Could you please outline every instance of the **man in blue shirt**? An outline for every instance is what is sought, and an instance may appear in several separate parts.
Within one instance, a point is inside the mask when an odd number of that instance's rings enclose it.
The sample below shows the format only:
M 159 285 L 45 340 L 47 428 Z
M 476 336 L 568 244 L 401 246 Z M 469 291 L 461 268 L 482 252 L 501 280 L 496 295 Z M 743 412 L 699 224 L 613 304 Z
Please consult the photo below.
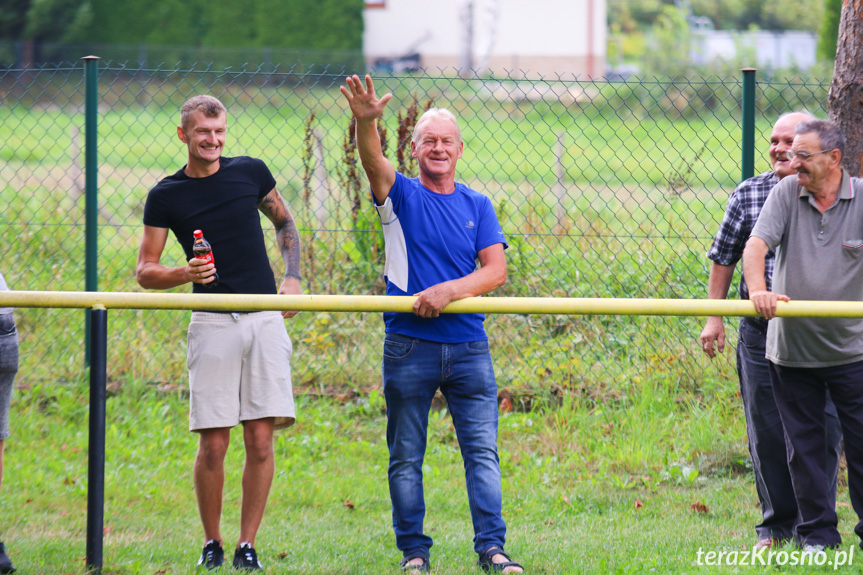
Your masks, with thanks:
M 382 152 L 376 124 L 392 94 L 377 98 L 371 77 L 352 76 L 341 89 L 355 118 L 357 146 L 383 227 L 386 245 L 385 275 L 388 295 L 416 295 L 413 313 L 384 313 L 386 329 L 383 357 L 383 380 L 387 409 L 387 440 L 390 456 L 388 475 L 397 547 L 403 552 L 402 567 L 407 571 L 429 571 L 432 538 L 423 533 L 424 505 L 422 475 L 429 411 L 437 388 L 446 398 L 464 460 L 468 498 L 474 526 L 474 547 L 483 570 L 519 574 L 524 570 L 504 553 L 506 525 L 503 519 L 499 461 L 496 444 L 498 420 L 497 388 L 482 314 L 440 314 L 454 300 L 483 295 L 503 285 L 506 279 L 505 239 L 490 200 L 453 179 L 464 146 L 456 118 L 446 110 L 430 109 L 420 117 L 414 130 L 411 151 L 419 166 L 419 177 L 412 179 L 398 173 Z

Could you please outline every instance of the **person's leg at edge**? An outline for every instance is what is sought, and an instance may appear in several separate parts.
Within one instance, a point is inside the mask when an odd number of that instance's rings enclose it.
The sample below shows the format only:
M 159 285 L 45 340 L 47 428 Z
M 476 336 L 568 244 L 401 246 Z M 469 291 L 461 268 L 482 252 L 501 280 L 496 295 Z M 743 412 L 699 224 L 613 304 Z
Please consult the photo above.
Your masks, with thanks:
M 14 567 L 9 558 L 5 553 L 5 547 L 2 546 L 2 542 L 0 542 L 0 573 L 6 573 L 15 568 Z M 0 439 L 0 486 L 2 486 L 3 470 L 4 439 Z
M 245 462 L 242 481 L 243 492 L 239 543 L 249 542 L 254 547 L 255 538 L 263 517 L 275 470 L 273 443 L 274 417 L 244 421 Z
M 858 522 L 855 527 L 855 533 L 863 540 L 863 502 L 863 361 L 850 364 L 829 368 L 828 382 L 830 393 L 838 413 L 845 439 L 845 449 L 848 477 L 849 494 L 853 509 L 858 516 Z
M 388 481 L 393 512 L 393 526 L 397 546 L 405 558 L 415 555 L 422 557 L 412 559 L 407 565 L 422 565 L 429 555 L 434 540 L 423 532 L 425 509 L 422 468 L 426 447 L 429 410 L 440 379 L 440 344 L 425 342 L 402 336 L 387 334 L 384 345 L 383 364 L 383 382 L 387 416 L 387 442 L 389 453 Z
M 498 549 L 502 553 L 492 553 L 492 561 L 499 564 L 508 560 L 503 554 L 506 534 L 506 525 L 502 515 L 501 473 L 497 448 L 498 418 L 497 387 L 488 342 L 479 341 L 451 345 L 452 373 L 441 387 L 452 417 L 464 462 L 467 491 L 475 535 L 474 540 L 475 551 L 479 554 Z M 504 568 L 504 573 L 521 573 L 522 569 L 512 566 Z
M 833 548 L 842 542 L 837 528 L 838 520 L 834 507 L 830 506 L 831 487 L 829 481 L 832 472 L 827 469 L 827 446 L 825 405 L 827 389 L 820 368 L 790 368 L 771 363 L 770 368 L 776 402 L 780 412 L 787 439 L 788 462 L 800 515 L 800 520 L 794 529 L 799 545 L 822 545 Z
M 19 365 L 19 348 L 17 331 L 12 314 L 0 314 L 0 347 L 2 351 L 0 355 L 0 485 L 2 487 L 5 443 L 5 439 L 9 437 L 9 410 L 12 394 L 12 388 Z M 0 573 L 12 572 L 15 568 L 5 550 L 5 545 L 0 540 Z M 4 527 L 0 523 L 0 528 Z
M 194 483 L 199 512 L 204 532 L 204 543 L 214 539 L 221 545 L 223 541 L 220 530 L 220 523 L 222 508 L 222 501 L 225 477 L 224 462 L 230 440 L 230 428 L 212 428 L 199 430 L 199 446 L 194 465 Z
M 737 350 L 737 368 L 744 411 L 749 449 L 752 461 L 756 490 L 762 510 L 762 521 L 754 527 L 759 541 L 772 545 L 774 540 L 784 541 L 791 538 L 798 515 L 798 511 L 788 465 L 784 431 L 774 396 L 769 369 L 769 363 L 765 356 L 766 320 L 743 318 L 740 322 Z

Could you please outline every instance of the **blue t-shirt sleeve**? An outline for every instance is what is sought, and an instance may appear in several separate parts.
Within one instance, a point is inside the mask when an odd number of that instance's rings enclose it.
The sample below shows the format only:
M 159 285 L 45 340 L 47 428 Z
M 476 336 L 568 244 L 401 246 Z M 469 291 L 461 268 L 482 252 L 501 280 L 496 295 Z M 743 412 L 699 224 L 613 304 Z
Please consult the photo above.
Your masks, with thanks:
M 508 245 L 491 201 L 490 199 L 481 195 L 481 203 L 479 207 L 479 221 L 478 230 L 476 238 L 476 251 L 478 252 L 485 248 L 498 243 L 502 243 L 505 250 Z
M 396 214 L 398 214 L 404 204 L 405 191 L 405 187 L 408 181 L 407 177 L 396 171 L 396 178 L 394 183 L 389 192 L 388 197 L 392 203 L 393 209 Z

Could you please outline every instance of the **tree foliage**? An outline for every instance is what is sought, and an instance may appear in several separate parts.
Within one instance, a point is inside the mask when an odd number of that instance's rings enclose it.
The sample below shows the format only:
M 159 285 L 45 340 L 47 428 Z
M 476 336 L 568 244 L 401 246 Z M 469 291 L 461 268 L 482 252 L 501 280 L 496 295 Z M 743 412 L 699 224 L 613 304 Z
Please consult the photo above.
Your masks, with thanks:
M 66 43 L 80 36 L 88 26 L 92 17 L 92 10 L 90 2 L 86 0 L 30 0 L 23 32 L 24 38 L 42 42 Z
M 362 13 L 364 0 L 233 0 L 229 2 L 207 2 L 201 0 L 49 0 L 0 0 L 0 40 L 25 40 L 54 43 L 137 44 L 222 47 L 290 47 L 313 49 L 361 50 L 363 26 Z
M 837 49 L 838 34 L 842 8 L 842 0 L 826 0 L 824 14 L 819 31 L 819 41 L 817 49 L 817 55 L 819 60 L 828 61 L 834 60 Z
M 25 26 L 27 11 L 29 7 L 29 1 L 13 0 L 0 0 L 0 38 L 12 39 L 16 39 Z
M 675 77 L 688 70 L 690 61 L 688 50 L 682 48 L 689 45 L 690 30 L 682 11 L 672 6 L 665 6 L 657 18 L 652 37 L 652 49 L 646 52 L 644 66 L 657 75 Z
M 610 26 L 623 32 L 631 32 L 652 27 L 663 12 L 663 7 L 676 6 L 681 8 L 692 16 L 709 18 L 716 29 L 729 30 L 745 30 L 753 28 L 767 30 L 800 30 L 817 31 L 822 17 L 824 0 L 796 0 L 789 2 L 765 2 L 761 0 L 692 0 L 675 2 L 675 0 L 608 0 L 608 17 Z

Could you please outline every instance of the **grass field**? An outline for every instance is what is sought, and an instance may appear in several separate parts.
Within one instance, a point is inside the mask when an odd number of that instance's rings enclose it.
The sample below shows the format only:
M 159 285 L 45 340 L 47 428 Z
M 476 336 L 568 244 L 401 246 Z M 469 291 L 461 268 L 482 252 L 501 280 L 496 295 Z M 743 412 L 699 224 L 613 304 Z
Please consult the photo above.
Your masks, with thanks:
M 644 386 L 639 393 L 605 401 L 569 400 L 554 408 L 502 414 L 500 440 L 508 550 L 533 573 L 564 574 L 733 572 L 732 568 L 709 568 L 696 565 L 697 552 L 742 550 L 754 542 L 753 526 L 760 515 L 741 438 L 744 434 L 738 401 L 729 390 L 720 390 L 698 402 L 692 393 Z M 268 572 L 322 574 L 396 573 L 399 556 L 393 541 L 386 478 L 385 418 L 380 394 L 361 398 L 332 400 L 299 396 L 297 425 L 279 434 L 276 443 L 277 475 L 257 545 Z M 183 393 L 135 383 L 108 399 L 104 574 L 192 573 L 202 542 L 190 477 L 196 437 L 187 431 L 187 405 Z M 22 574 L 83 574 L 86 520 L 87 401 L 85 383 L 19 389 L 12 413 L 14 435 L 7 443 L 7 472 L 0 498 L 3 515 L 0 531 Z M 424 468 L 428 507 L 427 529 L 436 542 L 432 552 L 436 573 L 476 573 L 463 473 L 452 424 L 445 410 L 432 413 L 429 430 L 429 449 Z M 236 544 L 242 450 L 239 434 L 229 452 L 223 531 L 228 547 Z M 846 488 L 841 487 L 839 512 L 846 548 L 855 541 Z M 780 572 L 797 573 L 811 570 L 781 568 Z

